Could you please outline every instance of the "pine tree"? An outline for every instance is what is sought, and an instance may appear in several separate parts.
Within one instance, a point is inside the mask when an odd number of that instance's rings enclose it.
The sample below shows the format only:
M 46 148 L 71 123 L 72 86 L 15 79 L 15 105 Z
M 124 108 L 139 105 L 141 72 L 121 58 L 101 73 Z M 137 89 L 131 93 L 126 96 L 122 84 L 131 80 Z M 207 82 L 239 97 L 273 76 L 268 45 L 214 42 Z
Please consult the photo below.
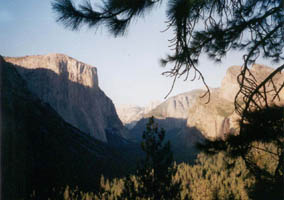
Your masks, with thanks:
M 284 63 L 280 64 L 277 68 L 260 83 L 255 78 L 250 71 L 250 64 L 254 64 L 259 57 L 275 62 L 283 62 L 284 58 L 284 0 L 278 0 L 178 0 L 168 0 L 167 5 L 167 29 L 175 33 L 170 41 L 173 53 L 160 60 L 162 65 L 172 64 L 172 69 L 163 73 L 168 76 L 173 77 L 173 85 L 176 79 L 183 76 L 187 79 L 190 71 L 194 71 L 194 78 L 201 78 L 207 88 L 208 100 L 210 100 L 210 90 L 197 66 L 201 55 L 205 54 L 214 61 L 219 62 L 231 51 L 244 51 L 242 69 L 237 79 L 240 88 L 235 98 L 235 108 L 240 117 L 240 132 L 238 136 L 231 136 L 225 141 L 215 141 L 213 145 L 207 145 L 208 150 L 213 149 L 227 151 L 234 154 L 241 154 L 251 172 L 258 176 L 260 181 L 263 176 L 268 177 L 271 172 L 267 173 L 257 166 L 255 161 L 250 159 L 256 141 L 258 149 L 262 149 L 263 145 L 267 145 L 267 138 L 271 137 L 270 142 L 277 150 L 269 155 L 277 154 L 277 166 L 272 174 L 273 185 L 282 187 L 283 173 L 283 130 L 283 121 L 281 117 L 273 122 L 275 129 L 270 132 L 264 132 L 269 128 L 257 129 L 259 124 L 268 125 L 270 113 L 281 114 L 278 109 L 269 110 L 270 104 L 269 99 L 272 95 L 272 101 L 279 99 L 284 87 L 284 80 L 280 85 L 275 85 L 273 78 L 284 70 Z M 106 27 L 115 36 L 124 35 L 134 18 L 141 17 L 149 11 L 156 9 L 162 0 L 106 0 L 100 5 L 95 5 L 92 0 L 87 0 L 80 4 L 75 4 L 70 0 L 54 0 L 52 6 L 58 15 L 57 20 L 73 30 L 79 29 L 84 24 L 91 28 Z M 253 116 L 264 121 L 252 120 L 251 129 L 247 129 L 247 122 Z M 265 119 L 257 115 L 267 115 Z M 262 131 L 263 135 L 257 132 Z M 272 85 L 272 89 L 267 90 Z
M 135 174 L 135 178 L 127 177 L 125 180 L 125 184 L 124 189 L 121 195 L 121 199 L 144 199 L 161 200 L 172 199 L 170 200 L 180 199 L 181 183 L 178 181 L 174 181 L 173 178 L 177 172 L 177 168 L 173 161 L 173 157 L 170 146 L 170 142 L 164 143 L 165 133 L 163 129 L 160 130 L 155 122 L 152 116 L 147 124 L 146 129 L 143 134 L 142 150 L 146 153 L 145 159 L 141 161 Z
M 198 68 L 198 63 L 200 59 L 200 55 L 205 54 L 214 61 L 219 62 L 226 56 L 228 52 L 237 51 L 235 50 L 244 52 L 243 59 L 244 63 L 244 67 L 239 77 L 238 81 L 241 87 L 240 93 L 246 93 L 248 88 L 244 87 L 244 82 L 254 85 L 253 78 L 247 78 L 249 71 L 249 64 L 255 63 L 258 57 L 262 57 L 272 61 L 278 62 L 283 61 L 284 57 L 283 53 L 284 45 L 283 35 L 284 35 L 284 0 L 172 0 L 167 0 L 167 8 L 166 31 L 173 31 L 173 38 L 168 40 L 173 53 L 160 60 L 162 65 L 173 64 L 172 68 L 163 74 L 173 78 L 173 85 L 176 79 L 184 75 L 186 80 L 190 71 L 194 72 L 194 79 L 199 77 L 204 83 L 208 90 L 206 94 L 210 95 L 209 88 L 206 83 L 202 74 Z M 162 0 L 106 0 L 101 2 L 92 0 L 54 0 L 52 4 L 53 10 L 58 14 L 57 21 L 61 22 L 67 27 L 73 30 L 79 30 L 84 24 L 91 28 L 106 27 L 115 37 L 125 35 L 127 29 L 134 19 L 141 17 L 159 8 Z M 280 71 L 284 69 L 283 63 L 276 71 Z
M 225 140 L 208 141 L 204 144 L 199 145 L 201 149 L 208 153 L 217 153 L 221 151 L 225 152 L 229 156 L 235 158 L 239 157 L 243 159 L 247 168 L 256 179 L 256 183 L 251 193 L 252 199 L 284 199 L 284 194 L 283 190 L 284 186 L 284 113 L 284 107 L 275 106 L 271 106 L 243 114 L 244 122 L 240 121 L 240 130 L 237 135 L 229 134 Z

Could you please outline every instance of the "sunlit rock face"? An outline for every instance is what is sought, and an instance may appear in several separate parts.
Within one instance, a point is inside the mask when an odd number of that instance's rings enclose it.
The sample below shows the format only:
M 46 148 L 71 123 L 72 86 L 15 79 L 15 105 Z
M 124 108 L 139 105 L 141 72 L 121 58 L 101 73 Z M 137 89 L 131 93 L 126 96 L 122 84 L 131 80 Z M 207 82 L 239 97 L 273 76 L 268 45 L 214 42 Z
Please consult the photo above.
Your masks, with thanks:
M 160 127 L 165 129 L 167 133 L 166 137 L 171 139 L 172 142 L 176 144 L 180 144 L 181 142 L 182 135 L 187 134 L 191 134 L 190 131 L 183 131 L 187 128 L 186 125 L 187 120 L 189 117 L 189 110 L 199 98 L 204 92 L 203 90 L 194 90 L 189 92 L 183 93 L 169 98 L 165 101 L 157 106 L 153 109 L 143 115 L 143 116 L 135 125 L 131 130 L 128 135 L 127 139 L 134 141 L 140 141 L 142 138 L 142 134 L 145 129 L 147 123 L 149 118 L 153 116 L 156 120 Z M 188 143 L 192 146 L 193 142 L 193 141 Z
M 238 129 L 238 123 L 239 117 L 234 110 L 234 100 L 236 95 L 239 90 L 239 85 L 237 81 L 237 76 L 240 74 L 241 68 L 240 66 L 231 66 L 227 71 L 225 76 L 222 81 L 221 87 L 217 89 L 211 91 L 211 97 L 210 102 L 206 104 L 207 99 L 197 99 L 194 103 L 189 110 L 189 116 L 187 122 L 187 126 L 191 127 L 195 127 L 202 132 L 203 135 L 209 138 L 214 138 L 223 137 L 225 133 L 231 132 Z M 258 84 L 262 82 L 266 77 L 274 71 L 274 69 L 263 65 L 254 64 L 250 70 L 252 74 L 257 81 Z M 275 86 L 279 88 L 284 81 L 284 74 L 278 73 L 273 79 Z M 279 95 L 280 99 L 274 99 L 273 103 L 277 105 L 284 105 L 284 91 L 283 89 Z M 272 92 L 267 94 L 270 103 L 272 103 Z M 267 91 L 271 90 L 273 86 L 271 83 L 267 88 Z
M 157 123 L 159 128 L 165 129 L 165 141 L 170 141 L 173 150 L 174 156 L 177 162 L 184 161 L 193 161 L 196 156 L 198 152 L 195 146 L 197 142 L 201 142 L 204 138 L 198 130 L 194 128 L 190 128 L 186 126 L 189 112 L 188 111 L 197 99 L 202 95 L 204 91 L 200 90 L 194 90 L 189 92 L 183 93 L 169 98 L 165 101 L 157 106 L 153 109 L 145 114 L 143 116 L 135 125 L 129 132 L 127 138 L 131 141 L 137 142 L 141 142 L 142 140 L 143 131 L 145 131 L 146 125 L 150 117 L 154 116 L 155 120 L 155 123 Z
M 187 122 L 187 127 L 194 127 L 198 129 L 205 137 L 210 138 L 214 138 L 222 136 L 226 132 L 231 128 L 233 123 L 230 118 L 234 111 L 234 107 L 233 103 L 221 97 L 220 98 L 220 93 L 219 89 L 211 90 L 211 97 L 209 103 L 207 103 L 207 97 L 201 98 L 197 98 L 188 111 L 189 115 Z
M 140 106 L 124 104 L 125 105 L 116 105 L 116 110 L 118 115 L 120 119 L 126 127 L 130 129 L 133 128 L 140 119 L 143 118 L 144 112 L 145 111 L 144 107 L 140 107 Z
M 149 117 L 153 116 L 161 119 L 168 118 L 187 119 L 188 117 L 188 111 L 191 106 L 196 100 L 196 98 L 202 95 L 203 91 L 201 90 L 195 90 L 188 92 L 184 93 L 171 97 L 146 114 L 145 117 Z
M 238 126 L 239 116 L 235 111 L 234 103 L 235 97 L 239 89 L 239 85 L 237 81 L 237 78 L 241 71 L 241 66 L 230 66 L 228 69 L 220 88 L 210 89 L 211 95 L 210 102 L 207 103 L 209 97 L 199 98 L 207 91 L 203 90 L 195 90 L 171 97 L 148 112 L 142 112 L 143 108 L 133 106 L 123 110 L 118 111 L 125 114 L 129 117 L 127 120 L 135 119 L 135 125 L 132 129 L 129 138 L 135 138 L 135 140 L 139 139 L 145 127 L 146 121 L 142 118 L 148 118 L 152 116 L 160 120 L 160 123 L 164 123 L 164 128 L 171 129 L 179 128 L 184 125 L 176 122 L 182 122 L 185 118 L 187 128 L 195 128 L 201 132 L 205 137 L 214 139 L 215 138 L 223 137 L 230 132 L 238 132 Z M 262 82 L 275 69 L 259 64 L 254 64 L 250 69 L 258 84 Z M 279 88 L 284 81 L 284 75 L 279 73 L 274 78 L 274 84 Z M 273 103 L 280 105 L 284 105 L 284 91 L 283 89 L 279 95 L 280 99 L 276 99 Z M 131 113 L 135 113 L 138 118 L 132 117 Z M 272 84 L 266 88 L 272 89 Z M 269 93 L 268 97 L 271 102 L 271 96 Z M 140 119 L 138 123 L 136 119 Z M 140 134 L 139 137 L 135 135 Z M 175 119 L 181 119 L 180 121 Z
M 32 192 L 37 191 L 37 199 L 47 199 L 46 192 L 53 188 L 65 188 L 66 185 L 88 189 L 96 188 L 102 174 L 114 177 L 126 173 L 131 163 L 129 158 L 123 153 L 118 152 L 110 145 L 92 138 L 68 123 L 47 103 L 45 103 L 35 95 L 31 93 L 26 82 L 18 72 L 15 65 L 5 62 L 0 54 L 0 66 L 1 88 L 0 92 L 1 106 L 1 130 L 0 134 L 1 142 L 1 169 L 3 173 L 1 175 L 2 191 L 1 195 L 2 199 L 12 200 L 17 199 L 30 199 Z
M 222 81 L 222 83 L 220 89 L 220 96 L 225 99 L 233 102 L 237 93 L 239 89 L 239 85 L 237 81 L 237 78 L 241 71 L 241 66 L 231 66 L 227 71 L 225 76 Z M 270 67 L 263 65 L 258 64 L 254 64 L 250 69 L 251 72 L 254 77 L 254 78 L 251 76 L 247 74 L 247 78 L 248 77 L 252 79 L 256 79 L 258 84 L 265 80 L 265 78 L 274 71 L 274 69 Z M 284 75 L 280 73 L 279 73 L 273 78 L 273 82 L 275 83 L 275 86 L 279 88 L 279 87 L 284 80 Z M 274 85 L 271 84 L 267 85 L 267 91 L 269 91 L 273 86 Z M 279 100 L 274 103 L 279 103 L 283 101 L 283 98 L 279 102 Z M 271 93 L 268 93 L 268 96 L 271 97 Z M 283 95 L 283 93 L 279 94 L 283 97 Z
M 94 67 L 78 61 L 72 58 L 62 54 L 47 54 L 49 55 L 29 56 L 15 58 L 5 57 L 6 61 L 17 65 L 17 70 L 27 83 L 29 89 L 42 100 L 50 104 L 63 118 L 65 120 L 82 131 L 102 141 L 107 142 L 106 131 L 111 129 L 114 134 L 123 135 L 123 126 L 116 113 L 113 103 L 104 93 L 99 87 L 98 82 L 97 69 Z
M 239 85 L 237 81 L 237 76 L 240 74 L 241 68 L 240 66 L 232 66 L 227 70 L 226 74 L 221 83 L 220 92 L 220 96 L 228 101 L 233 102 L 236 95 L 239 89 Z
M 139 120 L 153 116 L 156 118 L 163 119 L 167 118 L 186 119 L 188 118 L 188 110 L 195 100 L 197 96 L 201 96 L 204 91 L 200 90 L 194 90 L 189 92 L 184 93 L 171 97 L 164 102 L 156 101 L 150 102 L 147 106 L 143 107 L 132 105 L 117 105 L 116 108 L 119 117 L 125 126 L 126 125 L 130 130 L 134 127 Z
M 145 114 L 149 112 L 158 106 L 161 102 L 159 101 L 151 101 L 148 105 L 144 107 L 135 105 L 127 104 L 120 105 L 116 105 L 116 110 L 118 115 L 120 119 L 127 128 L 132 129 L 136 124 L 139 120 L 143 118 Z

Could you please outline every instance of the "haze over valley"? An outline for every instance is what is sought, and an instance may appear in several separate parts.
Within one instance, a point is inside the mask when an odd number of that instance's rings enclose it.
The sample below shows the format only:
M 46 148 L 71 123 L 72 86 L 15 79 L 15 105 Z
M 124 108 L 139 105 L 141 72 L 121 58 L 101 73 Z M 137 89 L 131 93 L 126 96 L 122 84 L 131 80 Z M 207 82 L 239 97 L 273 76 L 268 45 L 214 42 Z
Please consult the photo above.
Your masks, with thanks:
M 201 142 L 206 138 L 214 139 L 223 138 L 226 133 L 239 128 L 237 123 L 238 117 L 234 110 L 234 97 L 239 88 L 235 78 L 240 71 L 240 66 L 233 66 L 229 67 L 220 88 L 211 89 L 211 101 L 206 105 L 206 99 L 201 97 L 205 90 L 194 90 L 171 97 L 163 102 L 152 101 L 146 108 L 132 105 L 114 106 L 112 100 L 106 96 L 99 86 L 97 68 L 62 54 L 49 54 L 38 56 L 12 57 L 1 57 L 1 68 L 4 80 L 3 85 L 4 108 L 2 116 L 4 120 L 4 140 L 9 141 L 14 145 L 4 147 L 5 151 L 13 153 L 4 159 L 12 159 L 12 155 L 19 151 L 22 152 L 21 157 L 25 164 L 26 169 L 38 173 L 33 176 L 40 176 L 44 173 L 54 175 L 41 183 L 50 184 L 56 182 L 60 185 L 69 183 L 83 185 L 87 188 L 93 187 L 80 179 L 70 179 L 66 176 L 75 176 L 76 171 L 70 171 L 65 175 L 56 173 L 72 163 L 78 163 L 77 168 L 82 168 L 83 162 L 90 167 L 96 166 L 96 173 L 84 170 L 87 176 L 92 173 L 95 181 L 100 173 L 104 174 L 110 177 L 116 174 L 124 174 L 135 166 L 135 162 L 143 157 L 140 148 L 140 144 L 142 140 L 142 134 L 150 117 L 154 117 L 159 126 L 166 130 L 166 139 L 171 142 L 175 160 L 179 162 L 187 162 L 192 163 L 199 151 L 196 147 L 197 142 Z M 274 69 L 264 66 L 255 64 L 251 71 L 260 82 Z M 34 179 L 27 174 L 16 180 L 18 184 L 28 183 L 27 188 L 38 188 L 37 183 L 38 178 Z M 6 178 L 12 181 L 12 174 L 20 174 L 22 169 L 14 167 L 12 172 L 5 174 Z M 284 79 L 283 75 L 275 76 L 275 85 L 280 84 Z M 281 100 L 276 103 L 284 106 L 284 92 L 280 94 Z M 22 143 L 19 149 L 10 149 L 21 141 Z M 73 155 L 65 161 L 60 159 L 69 155 Z M 91 156 L 88 160 L 74 161 L 78 159 L 87 159 L 87 155 Z M 48 146 L 49 151 L 45 153 L 44 146 Z M 62 145 L 67 145 L 65 150 L 61 151 Z M 61 167 L 57 165 L 58 160 L 63 163 Z M 111 162 L 121 163 L 113 167 Z M 101 169 L 97 168 L 98 163 L 102 164 Z M 46 168 L 38 167 L 46 164 Z M 8 127 L 14 127 L 14 132 Z M 84 158 L 79 155 L 84 152 Z M 21 132 L 21 139 L 17 135 Z M 27 147 L 33 147 L 29 151 Z M 13 161 L 11 165 L 17 165 Z M 62 154 L 57 154 L 58 150 Z
M 174 200 L 233 200 L 283 200 L 284 196 L 284 42 L 284 1 L 248 0 L 235 1 L 161 0 L 106 0 L 102 1 L 88 0 L 52 0 L 46 1 L 30 0 L 26 1 L 6 1 L 0 7 L 0 33 L 0 97 L 1 101 L 0 116 L 0 145 L 1 149 L 0 184 L 0 199 L 7 200 Z

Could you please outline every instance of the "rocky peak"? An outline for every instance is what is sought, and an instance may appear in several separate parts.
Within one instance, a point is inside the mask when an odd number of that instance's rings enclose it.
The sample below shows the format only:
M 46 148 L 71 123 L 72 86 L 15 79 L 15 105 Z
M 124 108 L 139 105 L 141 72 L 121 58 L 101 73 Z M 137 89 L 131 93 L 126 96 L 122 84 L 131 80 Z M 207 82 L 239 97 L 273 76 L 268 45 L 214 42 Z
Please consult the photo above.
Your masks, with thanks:
M 50 104 L 63 118 L 65 120 L 82 131 L 102 141 L 107 142 L 107 130 L 112 129 L 118 135 L 123 135 L 123 126 L 116 113 L 113 103 L 98 86 L 97 68 L 84 63 L 62 54 L 50 54 L 46 55 L 28 56 L 17 58 L 6 57 L 5 60 L 15 65 L 17 70 L 27 83 L 28 89 L 43 101 Z
M 239 85 L 237 81 L 237 77 L 241 71 L 241 66 L 231 66 L 228 70 L 223 80 L 220 88 L 214 91 L 211 91 L 211 98 L 209 103 L 207 104 L 201 101 L 196 101 L 189 110 L 189 117 L 186 124 L 190 127 L 195 127 L 199 129 L 204 135 L 210 138 L 222 137 L 225 132 L 226 134 L 229 130 L 238 128 L 238 121 L 239 117 L 234 111 L 234 100 L 236 95 L 239 90 Z M 252 74 L 259 84 L 269 75 L 275 70 L 273 68 L 258 64 L 254 64 L 250 69 Z M 284 81 L 284 75 L 279 73 L 274 78 L 274 84 L 279 88 Z M 284 105 L 284 89 L 279 95 L 281 97 L 272 103 Z M 270 101 L 273 97 L 268 93 L 268 100 Z M 271 90 L 272 84 L 267 87 L 267 91 Z
M 116 106 L 116 110 L 118 115 L 120 119 L 126 127 L 130 129 L 134 127 L 138 121 L 144 117 L 144 115 L 151 111 L 153 109 L 157 107 L 161 102 L 159 101 L 151 101 L 148 105 L 144 107 L 135 105 L 128 104 L 118 105 Z
M 195 90 L 188 92 L 184 93 L 171 97 L 146 114 L 145 117 L 149 117 L 153 116 L 157 118 L 170 118 L 187 119 L 188 115 L 188 110 L 193 103 L 197 97 L 201 96 L 201 94 L 205 91 L 199 90 Z
M 223 79 L 221 83 L 220 94 L 221 97 L 229 101 L 234 101 L 235 96 L 237 93 L 239 89 L 239 85 L 237 81 L 237 77 L 241 70 L 241 66 L 232 66 L 230 67 L 229 67 L 224 78 Z
M 273 70 L 274 69 L 265 65 L 259 64 L 253 64 L 251 69 L 254 73 L 254 75 L 261 77 L 262 77 L 262 79 L 266 78 L 264 76 L 272 72 Z
M 54 72 L 58 75 L 66 76 L 67 79 L 73 82 L 92 88 L 98 88 L 98 80 L 97 71 L 96 67 L 83 63 L 63 54 L 53 53 L 54 54 L 40 55 L 32 56 L 16 57 L 18 58 L 10 57 L 5 57 L 6 61 L 23 67 L 29 69 L 37 69 L 41 68 L 48 69 Z
M 144 114 L 148 113 L 149 112 L 154 109 L 162 103 L 162 102 L 158 100 L 154 100 L 150 102 L 147 104 L 148 105 L 144 107 Z
M 129 157 L 125 157 L 125 152 L 122 154 L 109 145 L 95 139 L 87 135 L 65 121 L 58 114 L 49 104 L 43 102 L 36 96 L 32 94 L 27 86 L 28 82 L 23 79 L 13 64 L 5 62 L 0 55 L 1 93 L 0 91 L 1 107 L 1 170 L 6 173 L 1 174 L 2 191 L 1 195 L 2 199 L 30 199 L 32 192 L 36 191 L 37 199 L 47 199 L 46 192 L 53 188 L 61 188 L 66 187 L 66 185 L 83 188 L 95 188 L 102 174 L 114 177 L 125 173 L 131 164 Z
M 237 81 L 237 78 L 241 71 L 242 67 L 240 66 L 232 66 L 228 68 L 228 69 L 225 76 L 222 81 L 220 89 L 220 96 L 229 101 L 233 102 L 236 95 L 239 89 L 239 85 Z M 271 73 L 272 73 L 274 69 L 270 67 L 264 65 L 258 64 L 254 64 L 250 69 L 251 72 L 257 81 L 260 83 Z M 280 82 L 281 77 L 281 73 L 274 78 L 275 82 Z M 283 74 L 282 77 L 283 79 Z
M 144 108 L 139 106 L 127 104 L 122 104 L 124 105 L 116 105 L 116 110 L 118 115 L 120 119 L 123 123 L 123 124 L 129 128 L 132 128 L 136 123 L 136 122 L 142 118 L 143 118 L 144 112 Z

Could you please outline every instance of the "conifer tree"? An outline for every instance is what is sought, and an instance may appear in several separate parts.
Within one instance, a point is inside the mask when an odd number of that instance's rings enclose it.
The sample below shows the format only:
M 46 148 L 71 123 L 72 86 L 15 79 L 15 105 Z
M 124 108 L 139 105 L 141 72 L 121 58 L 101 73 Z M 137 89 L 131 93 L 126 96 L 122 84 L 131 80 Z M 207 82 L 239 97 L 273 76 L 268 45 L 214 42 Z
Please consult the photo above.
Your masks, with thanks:
M 284 70 L 284 42 L 283 38 L 284 32 L 284 0 L 168 0 L 167 5 L 167 29 L 174 33 L 170 46 L 174 51 L 161 60 L 162 65 L 172 64 L 172 68 L 163 74 L 173 77 L 173 85 L 176 79 L 183 76 L 187 79 L 190 71 L 194 71 L 194 78 L 201 78 L 208 90 L 206 94 L 210 95 L 209 88 L 197 66 L 201 55 L 205 54 L 214 61 L 219 62 L 231 51 L 240 51 L 244 53 L 242 70 L 237 79 L 240 89 L 235 98 L 235 108 L 241 118 L 239 135 L 230 137 L 225 141 L 216 141 L 207 145 L 210 150 L 226 151 L 233 155 L 239 155 L 245 160 L 248 167 L 260 180 L 272 180 L 273 185 L 278 189 L 276 193 L 269 189 L 267 193 L 280 195 L 278 187 L 282 185 L 283 175 L 283 120 L 281 108 L 275 108 L 269 109 L 269 95 L 273 101 L 279 99 L 284 87 L 284 81 L 279 85 L 275 85 L 273 78 Z M 96 4 L 91 0 L 72 2 L 72 0 L 54 0 L 52 5 L 58 16 L 57 20 L 75 31 L 83 25 L 87 25 L 91 28 L 106 27 L 115 36 L 124 35 L 134 18 L 140 17 L 156 9 L 162 0 L 106 0 L 100 5 Z M 256 148 L 262 149 L 269 143 L 277 150 L 269 154 L 271 159 L 276 156 L 277 163 L 274 170 L 267 173 L 257 165 L 255 161 L 251 159 Z M 259 57 L 275 62 L 282 62 L 276 69 L 261 82 L 258 82 L 250 71 L 250 64 L 254 64 Z M 280 117 L 271 121 L 270 114 Z M 269 153 L 269 148 L 262 152 Z M 272 85 L 271 89 L 267 90 Z
M 208 141 L 204 144 L 200 144 L 199 147 L 206 152 L 214 154 L 222 151 L 231 157 L 235 158 L 239 157 L 243 159 L 247 168 L 256 179 L 256 183 L 251 193 L 251 197 L 254 199 L 271 199 L 280 200 L 284 198 L 284 129 L 284 107 L 278 106 L 269 106 L 255 111 L 247 112 L 243 115 L 244 121 L 240 121 L 240 131 L 237 135 L 229 134 L 225 140 L 220 139 L 213 141 Z
M 177 78 L 184 76 L 186 81 L 190 71 L 195 73 L 193 80 L 199 77 L 204 83 L 208 90 L 206 94 L 210 94 L 209 89 L 198 67 L 200 55 L 205 54 L 214 61 L 219 62 L 226 56 L 228 52 L 237 51 L 242 51 L 244 64 L 238 80 L 241 87 L 240 93 L 247 93 L 247 87 L 245 87 L 244 82 L 254 85 L 253 78 L 247 78 L 249 71 L 249 64 L 255 63 L 258 58 L 262 57 L 271 61 L 279 62 L 284 60 L 284 42 L 283 38 L 284 32 L 284 0 L 173 0 L 168 0 L 166 12 L 166 31 L 173 31 L 173 38 L 169 40 L 172 53 L 161 59 L 161 64 L 164 65 L 172 64 L 172 68 L 163 74 L 173 78 L 173 85 Z M 57 21 L 63 23 L 65 27 L 77 30 L 86 25 L 90 28 L 106 27 L 115 37 L 125 35 L 127 29 L 134 19 L 140 18 L 152 11 L 160 8 L 161 0 L 107 0 L 103 1 L 87 0 L 54 0 L 52 4 L 53 10 L 58 14 Z M 283 63 L 274 72 L 278 72 L 284 69 Z M 254 86 L 251 90 L 258 89 Z M 279 91 L 276 87 L 275 92 Z M 239 106 L 238 102 L 235 106 Z
M 172 199 L 170 200 L 180 199 L 181 183 L 178 181 L 174 181 L 173 178 L 177 172 L 177 168 L 173 161 L 173 157 L 170 146 L 170 142 L 164 143 L 165 133 L 164 129 L 159 129 L 157 123 L 154 122 L 154 118 L 152 116 L 147 124 L 146 129 L 143 134 L 142 150 L 146 153 L 145 159 L 141 161 L 135 174 L 135 178 L 129 177 L 125 179 L 125 187 L 121 195 L 120 199 L 144 199 L 159 200 L 163 200 Z

